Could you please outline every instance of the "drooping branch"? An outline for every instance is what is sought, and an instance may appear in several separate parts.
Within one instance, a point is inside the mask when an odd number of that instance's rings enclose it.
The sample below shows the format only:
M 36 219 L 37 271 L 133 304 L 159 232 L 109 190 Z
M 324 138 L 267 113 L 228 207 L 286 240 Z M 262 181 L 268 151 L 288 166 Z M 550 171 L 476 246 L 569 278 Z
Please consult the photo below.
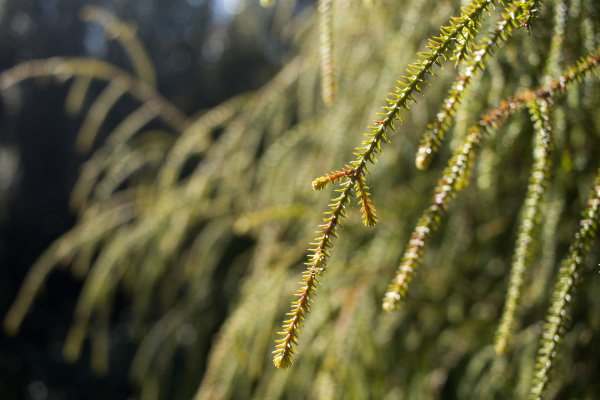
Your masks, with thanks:
M 413 65 L 409 65 L 408 74 L 400 84 L 396 93 L 390 94 L 394 99 L 387 99 L 389 104 L 385 107 L 386 113 L 377 113 L 384 119 L 375 121 L 375 126 L 369 127 L 372 132 L 365 135 L 367 138 L 355 153 L 357 159 L 352 162 L 354 172 L 346 176 L 346 180 L 337 191 L 341 193 L 339 197 L 333 199 L 325 218 L 312 249 L 305 274 L 305 279 L 302 283 L 302 299 L 315 291 L 313 281 L 315 275 L 325 272 L 329 250 L 333 248 L 332 237 L 337 235 L 336 231 L 342 217 L 346 216 L 345 209 L 354 190 L 360 193 L 365 225 L 373 225 L 376 221 L 372 206 L 368 198 L 368 193 L 357 186 L 364 181 L 368 163 L 375 164 L 377 152 L 381 153 L 381 143 L 388 141 L 387 130 L 395 131 L 394 120 L 402 120 L 399 114 L 402 108 L 409 110 L 409 102 L 415 102 L 414 93 L 422 93 L 421 84 L 430 84 L 425 78 L 428 74 L 435 76 L 433 69 L 435 65 L 439 66 L 449 50 L 456 45 L 457 39 L 468 26 L 476 26 L 482 18 L 484 12 L 496 4 L 494 0 L 476 0 L 468 7 L 463 8 L 463 14 L 458 18 L 453 18 L 448 26 L 441 27 L 441 35 L 429 41 L 428 52 L 419 53 L 420 59 Z M 292 346 L 297 343 L 298 325 L 308 311 L 308 307 L 301 306 L 296 301 L 292 305 L 292 319 L 286 322 L 282 333 L 286 337 L 279 342 L 275 351 L 274 365 L 280 368 L 288 368 L 292 363 L 294 350 Z M 318 182 L 317 186 L 339 179 L 326 177 Z
M 569 319 L 571 305 L 575 288 L 580 280 L 583 266 L 588 251 L 594 240 L 597 227 L 600 217 L 600 169 L 590 192 L 586 206 L 582 213 L 579 230 L 576 234 L 571 244 L 567 255 L 561 265 L 552 298 L 552 304 L 549 308 L 537 358 L 536 369 L 530 395 L 530 400 L 537 400 L 541 399 L 548 385 L 550 373 L 556 362 L 558 348 L 566 331 L 566 324 Z
M 501 354 L 505 353 L 515 327 L 521 296 L 521 289 L 523 285 L 525 276 L 530 264 L 535 232 L 540 222 L 540 212 L 544 197 L 548 188 L 551 163 L 551 153 L 552 149 L 551 128 L 548 105 L 544 99 L 533 103 L 529 106 L 532 120 L 534 121 L 536 132 L 534 152 L 534 164 L 531 170 L 528 189 L 513 258 L 509 287 L 502 318 L 496 334 L 496 353 Z
M 437 226 L 445 212 L 451 199 L 467 184 L 467 177 L 471 167 L 472 160 L 476 155 L 485 132 L 490 128 L 496 128 L 504 123 L 508 118 L 531 102 L 549 102 L 551 98 L 564 93 L 568 84 L 576 80 L 581 80 L 583 76 L 595 68 L 600 62 L 600 54 L 591 54 L 572 67 L 563 75 L 546 86 L 534 91 L 528 90 L 515 97 L 502 102 L 499 106 L 488 110 L 481 115 L 477 124 L 473 127 L 451 159 L 435 189 L 431 204 L 425 211 L 419 220 L 404 253 L 402 260 L 383 300 L 383 308 L 390 311 L 399 308 L 399 304 L 405 294 L 414 273 L 421 260 L 422 253 L 430 234 Z
M 333 0 L 319 0 L 318 8 L 320 20 L 320 43 L 321 65 L 321 81 L 322 85 L 321 90 L 323 102 L 327 105 L 331 105 L 335 102 L 337 95 L 337 87 L 335 65 L 334 61 L 333 28 Z
M 450 126 L 454 114 L 467 89 L 476 77 L 479 71 L 485 69 L 487 59 L 500 44 L 512 35 L 512 26 L 519 26 L 518 17 L 523 12 L 520 1 L 509 3 L 502 17 L 488 35 L 481 39 L 461 72 L 455 79 L 448 94 L 436 116 L 434 121 L 428 125 L 420 144 L 415 161 L 417 168 L 424 170 L 428 168 Z M 464 58 L 464 54 L 461 58 L 456 57 L 457 63 Z

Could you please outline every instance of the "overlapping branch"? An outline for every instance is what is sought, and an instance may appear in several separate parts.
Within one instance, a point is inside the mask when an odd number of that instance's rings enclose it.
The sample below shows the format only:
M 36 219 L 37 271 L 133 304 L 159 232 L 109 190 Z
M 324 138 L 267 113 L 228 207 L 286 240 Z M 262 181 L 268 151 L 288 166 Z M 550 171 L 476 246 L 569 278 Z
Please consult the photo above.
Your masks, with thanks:
M 397 309 L 408 288 L 408 284 L 421 260 L 422 253 L 430 234 L 437 226 L 454 195 L 467 184 L 467 177 L 471 167 L 472 160 L 476 155 L 485 132 L 491 127 L 495 128 L 501 125 L 516 112 L 532 102 L 548 103 L 553 97 L 565 92 L 567 85 L 576 80 L 581 80 L 584 75 L 597 67 L 600 62 L 600 55 L 592 54 L 582 59 L 574 66 L 569 68 L 566 73 L 546 86 L 534 91 L 528 90 L 515 97 L 501 103 L 498 107 L 490 109 L 482 114 L 477 124 L 470 130 L 463 143 L 454 154 L 444 172 L 435 189 L 431 204 L 426 210 L 418 222 L 404 253 L 402 260 L 383 300 L 383 308 L 390 311 Z
M 341 218 L 346 216 L 345 209 L 354 190 L 359 193 L 363 214 L 363 220 L 366 225 L 373 225 L 376 221 L 373 207 L 364 188 L 364 181 L 368 163 L 375 164 L 377 152 L 381 153 L 381 142 L 388 142 L 387 129 L 395 131 L 394 120 L 402 120 L 399 113 L 402 108 L 409 110 L 409 102 L 415 102 L 414 95 L 422 92 L 421 85 L 430 83 L 425 79 L 427 75 L 435 75 L 433 69 L 435 65 L 441 65 L 441 61 L 456 43 L 468 26 L 476 26 L 482 18 L 484 12 L 497 3 L 491 0 L 475 0 L 469 7 L 465 7 L 461 16 L 452 20 L 449 26 L 441 27 L 441 35 L 429 41 L 428 51 L 419 53 L 420 59 L 413 65 L 409 65 L 408 74 L 400 84 L 396 93 L 391 93 L 392 99 L 388 99 L 388 106 L 384 107 L 385 113 L 377 113 L 384 119 L 375 121 L 375 126 L 369 127 L 372 132 L 365 135 L 367 139 L 362 142 L 362 147 L 357 148 L 357 159 L 351 163 L 355 172 L 344 175 L 346 179 L 337 191 L 341 193 L 339 197 L 333 199 L 325 218 L 312 249 L 300 292 L 301 300 L 306 299 L 306 303 L 292 302 L 291 319 L 285 322 L 284 331 L 279 333 L 285 337 L 279 342 L 275 351 L 274 365 L 280 368 L 286 368 L 293 364 L 293 344 L 297 344 L 298 327 L 308 310 L 308 297 L 315 292 L 314 277 L 325 272 L 329 250 L 333 248 L 332 237 L 337 237 L 336 230 L 340 223 Z M 343 176 L 333 174 L 316 180 L 312 187 L 318 188 Z
M 550 373 L 556 362 L 558 348 L 566 330 L 566 325 L 570 317 L 570 306 L 572 302 L 575 288 L 580 279 L 586 255 L 595 238 L 595 234 L 600 217 L 600 168 L 592 189 L 589 194 L 586 207 L 582 213 L 579 230 L 576 234 L 571 244 L 567 255 L 561 265 L 552 298 L 552 303 L 549 309 L 537 359 L 536 370 L 530 396 L 530 400 L 537 400 L 541 399 L 548 385 Z
M 505 353 L 515 327 L 516 319 L 518 312 L 524 278 L 530 264 L 535 232 L 539 225 L 541 217 L 540 213 L 543 200 L 548 188 L 551 163 L 552 140 L 550 119 L 548 105 L 545 99 L 532 103 L 529 107 L 536 131 L 534 154 L 534 164 L 531 170 L 528 189 L 526 196 L 518 237 L 513 258 L 509 287 L 501 322 L 498 328 L 496 338 L 496 353 L 501 354 Z
M 518 19 L 524 12 L 522 2 L 516 1 L 509 4 L 506 8 L 500 20 L 488 35 L 480 40 L 474 51 L 470 51 L 471 55 L 459 76 L 456 77 L 442 106 L 437 113 L 434 121 L 428 125 L 423 137 L 415 160 L 417 168 L 424 170 L 428 168 L 444 137 L 451 124 L 454 113 L 463 97 L 466 90 L 477 76 L 479 71 L 485 69 L 488 56 L 492 55 L 495 48 L 512 35 L 512 26 L 520 27 L 521 25 Z M 457 64 L 465 58 L 465 54 L 456 55 Z

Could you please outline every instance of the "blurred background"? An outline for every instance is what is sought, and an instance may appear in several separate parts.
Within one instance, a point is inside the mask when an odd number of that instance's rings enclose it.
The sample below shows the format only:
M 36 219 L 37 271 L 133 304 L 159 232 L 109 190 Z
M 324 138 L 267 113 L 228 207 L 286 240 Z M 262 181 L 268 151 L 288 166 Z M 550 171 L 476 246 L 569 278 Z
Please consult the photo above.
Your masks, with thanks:
M 133 27 L 148 50 L 157 75 L 158 91 L 188 115 L 212 107 L 237 94 L 260 88 L 280 69 L 285 55 L 286 46 L 270 28 L 270 12 L 253 1 L 237 0 L 186 0 L 178 1 L 142 0 L 111 1 L 67 0 L 3 0 L 0 4 L 0 71 L 26 61 L 58 56 L 80 56 L 102 58 L 127 70 L 132 67 L 122 48 L 107 39 L 100 24 L 82 21 L 80 14 L 83 5 L 97 5 L 117 15 Z M 14 111 L 3 107 L 0 143 L 0 315 L 5 315 L 31 265 L 54 240 L 73 226 L 76 216 L 68 207 L 68 200 L 81 166 L 90 154 L 79 154 L 74 148 L 75 136 L 83 118 L 67 116 L 64 103 L 68 88 L 50 86 L 40 90 L 28 89 Z M 126 399 L 133 393 L 127 381 L 127 372 L 135 350 L 125 331 L 117 342 L 109 374 L 99 379 L 90 372 L 88 354 L 75 364 L 66 363 L 60 353 L 82 283 L 61 269 L 59 273 L 53 274 L 44 289 L 43 300 L 37 303 L 18 335 L 12 339 L 0 334 L 0 398 L 5 399 L 73 399 L 77 398 Z M 249 23 L 240 23 L 234 28 L 233 19 L 242 12 Z M 108 123 L 114 125 L 124 114 L 116 113 Z

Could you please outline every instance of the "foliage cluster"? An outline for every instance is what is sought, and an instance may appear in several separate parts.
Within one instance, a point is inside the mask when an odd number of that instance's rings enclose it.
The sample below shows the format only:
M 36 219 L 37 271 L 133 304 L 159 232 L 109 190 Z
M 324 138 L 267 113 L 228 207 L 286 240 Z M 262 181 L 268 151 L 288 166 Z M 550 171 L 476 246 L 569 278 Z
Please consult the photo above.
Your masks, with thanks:
M 469 399 L 562 397 L 594 398 L 598 393 L 599 336 L 597 258 L 593 240 L 600 208 L 600 131 L 598 78 L 600 19 L 594 0 L 505 2 L 476 0 L 462 8 L 452 1 L 391 1 L 322 0 L 317 11 L 294 12 L 295 1 L 275 3 L 272 23 L 290 43 L 293 54 L 276 77 L 258 92 L 241 95 L 190 119 L 157 92 L 150 63 L 137 40 L 115 17 L 90 6 L 83 15 L 101 24 L 131 58 L 132 74 L 103 61 L 81 58 L 56 58 L 26 62 L 0 74 L 0 91 L 8 102 L 30 81 L 49 79 L 71 88 L 65 103 L 72 112 L 86 114 L 77 139 L 79 149 L 90 150 L 103 123 L 124 97 L 135 104 L 85 165 L 71 199 L 80 221 L 35 263 L 5 321 L 5 330 L 14 335 L 48 275 L 56 264 L 67 263 L 85 282 L 63 352 L 67 359 L 78 359 L 86 339 L 90 342 L 93 369 L 100 374 L 107 372 L 114 298 L 124 292 L 132 305 L 131 333 L 140 343 L 130 371 L 143 399 L 189 397 L 203 374 L 195 399 L 358 398 Z M 278 323 L 304 261 L 307 268 L 275 351 L 275 366 L 291 367 L 296 345 L 301 342 L 294 366 L 285 372 L 272 367 L 269 355 Z M 314 226 L 322 211 L 323 197 L 306 189 L 340 185 L 314 241 Z M 222 298 L 229 299 L 227 315 L 206 356 L 206 344 L 216 326 Z M 103 82 L 103 89 L 86 110 L 76 109 L 94 82 Z M 354 149 L 362 126 L 376 111 L 378 116 L 361 145 Z M 300 337 L 298 332 L 318 288 L 319 294 Z M 314 242 L 306 259 L 306 243 Z

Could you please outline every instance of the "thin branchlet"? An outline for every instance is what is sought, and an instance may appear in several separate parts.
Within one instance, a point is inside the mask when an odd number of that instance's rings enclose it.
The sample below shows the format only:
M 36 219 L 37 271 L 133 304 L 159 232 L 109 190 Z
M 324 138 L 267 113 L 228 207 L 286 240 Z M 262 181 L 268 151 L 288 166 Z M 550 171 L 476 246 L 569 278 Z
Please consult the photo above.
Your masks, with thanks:
M 320 20 L 320 44 L 321 66 L 322 97 L 323 101 L 326 105 L 330 105 L 335 102 L 337 95 L 337 89 L 336 74 L 333 53 L 333 0 L 319 0 L 318 8 Z
M 596 68 L 600 60 L 600 55 L 592 54 L 577 63 L 574 67 L 569 68 L 566 73 L 546 86 L 534 91 L 528 90 L 515 97 L 502 102 L 499 106 L 488 110 L 481 115 L 477 124 L 471 128 L 462 145 L 454 154 L 437 185 L 431 204 L 425 211 L 419 220 L 408 244 L 395 276 L 388 288 L 383 301 L 383 309 L 390 311 L 399 308 L 400 302 L 405 295 L 408 285 L 417 267 L 421 261 L 422 252 L 431 233 L 437 226 L 454 195 L 466 185 L 473 158 L 475 157 L 485 133 L 491 128 L 496 128 L 503 124 L 508 118 L 528 104 L 535 101 L 548 102 L 554 97 L 565 92 L 567 85 L 576 80 L 581 80 L 586 73 Z
M 372 226 L 376 224 L 377 220 L 374 207 L 369 198 L 370 193 L 366 191 L 366 183 L 363 175 L 362 179 L 358 180 L 356 186 L 361 207 L 361 211 L 363 212 L 363 223 L 367 226 Z
M 327 187 L 330 183 L 334 183 L 339 180 L 343 179 L 345 177 L 353 175 L 355 173 L 355 169 L 348 166 L 341 171 L 335 171 L 322 177 L 317 178 L 312 182 L 312 186 L 314 190 L 319 191 Z
M 415 92 L 422 93 L 421 84 L 429 84 L 425 78 L 429 75 L 434 75 L 433 69 L 435 65 L 441 66 L 441 60 L 446 58 L 446 53 L 456 44 L 456 40 L 465 28 L 471 24 L 477 25 L 484 12 L 497 3 L 492 0 L 474 0 L 470 6 L 464 8 L 461 17 L 453 18 L 449 26 L 441 27 L 441 35 L 429 41 L 428 52 L 419 53 L 420 59 L 413 65 L 409 65 L 408 74 L 400 84 L 396 93 L 391 94 L 395 99 L 388 99 L 389 104 L 385 107 L 386 113 L 378 113 L 383 119 L 375 122 L 375 126 L 371 127 L 372 133 L 366 134 L 367 138 L 355 153 L 357 159 L 351 163 L 355 172 L 347 175 L 338 192 L 341 194 L 330 203 L 331 210 L 325 213 L 324 224 L 320 225 L 321 230 L 313 245 L 305 274 L 309 282 L 303 281 L 302 293 L 306 293 L 306 297 L 315 291 L 313 281 L 315 274 L 322 274 L 326 268 L 326 261 L 329 256 L 329 250 L 333 248 L 332 237 L 337 235 L 336 230 L 340 223 L 340 219 L 346 216 L 345 209 L 355 189 L 360 195 L 363 208 L 363 220 L 367 226 L 375 223 L 374 209 L 368 198 L 368 192 L 360 190 L 359 181 L 363 184 L 368 162 L 375 165 L 377 152 L 381 153 L 381 141 L 388 141 L 387 130 L 395 131 L 394 119 L 401 120 L 399 113 L 402 108 L 409 110 L 409 102 L 415 102 L 414 96 Z M 295 301 L 292 306 L 293 318 L 287 322 L 282 333 L 285 337 L 278 344 L 275 352 L 274 365 L 280 368 L 288 368 L 292 363 L 294 350 L 292 345 L 297 343 L 298 325 L 308 311 L 308 307 L 299 307 Z M 326 177 L 317 184 L 319 188 L 326 181 L 332 182 L 332 179 Z
M 519 15 L 518 19 L 523 27 L 530 29 L 532 20 L 538 14 L 539 10 L 539 6 L 540 0 L 526 0 L 521 2 L 521 8 L 523 12 Z
M 485 69 L 487 58 L 502 41 L 506 41 L 512 33 L 512 26 L 520 26 L 517 17 L 522 13 L 521 2 L 512 2 L 506 7 L 505 11 L 488 36 L 481 39 L 475 50 L 471 52 L 472 56 L 462 70 L 461 74 L 456 77 L 442 106 L 438 112 L 434 121 L 428 125 L 420 144 L 415 161 L 417 168 L 423 170 L 428 169 L 451 123 L 454 113 L 466 90 L 477 76 L 478 71 Z M 456 58 L 458 64 L 464 57 Z
M 545 194 L 548 188 L 550 172 L 552 144 L 550 119 L 548 105 L 545 100 L 540 100 L 529 105 L 532 120 L 536 130 L 534 153 L 534 164 L 531 170 L 528 188 L 514 253 L 508 291 L 501 322 L 497 330 L 495 347 L 497 354 L 504 354 L 507 350 L 508 345 L 515 327 L 524 279 L 530 264 L 535 233 L 539 225 L 541 218 L 540 214 Z
M 274 364 L 278 367 L 284 369 L 290 367 L 293 363 L 293 353 L 298 352 L 292 347 L 292 343 L 298 345 L 297 337 L 300 332 L 299 327 L 302 323 L 305 314 L 309 312 L 310 301 L 312 302 L 311 296 L 315 294 L 317 281 L 316 276 L 317 272 L 313 269 L 304 272 L 302 282 L 300 282 L 303 286 L 296 295 L 300 298 L 292 303 L 293 307 L 292 312 L 285 314 L 291 317 L 289 320 L 284 321 L 284 332 L 277 332 L 285 337 L 277 342 L 274 359 Z
M 386 113 L 377 113 L 384 119 L 375 121 L 375 126 L 370 127 L 372 133 L 366 134 L 367 140 L 363 141 L 363 147 L 357 148 L 358 159 L 352 163 L 357 169 L 355 176 L 362 175 L 368 162 L 375 163 L 375 153 L 381 152 L 381 141 L 388 141 L 387 134 L 387 128 L 395 132 L 394 119 L 402 120 L 399 113 L 402 108 L 409 110 L 409 102 L 415 102 L 414 95 L 416 91 L 422 94 L 421 83 L 430 84 L 425 78 L 428 74 L 435 76 L 433 69 L 435 65 L 441 66 L 441 59 L 446 57 L 446 53 L 467 25 L 478 24 L 485 10 L 489 10 L 490 5 L 495 5 L 495 1 L 474 1 L 469 8 L 464 8 L 464 14 L 459 18 L 455 18 L 451 25 L 441 28 L 441 35 L 429 40 L 428 52 L 419 53 L 420 59 L 413 65 L 409 65 L 409 76 L 405 76 L 403 81 L 399 81 L 400 86 L 395 93 L 389 94 L 395 99 L 388 99 L 389 105 L 385 107 Z
M 583 212 L 579 230 L 576 234 L 571 244 L 567 255 L 561 265 L 552 298 L 552 304 L 549 308 L 537 358 L 536 369 L 530 393 L 530 400 L 540 400 L 548 386 L 551 371 L 556 363 L 557 351 L 566 330 L 566 325 L 570 317 L 570 307 L 576 286 L 580 279 L 586 255 L 595 238 L 596 229 L 600 216 L 600 168 L 593 187 L 590 192 L 586 206 Z
M 408 284 L 411 280 L 414 272 L 421 260 L 422 253 L 431 232 L 436 229 L 441 218 L 455 194 L 466 184 L 473 160 L 479 147 L 482 136 L 486 128 L 478 125 L 472 128 L 459 149 L 451 159 L 436 187 L 430 205 L 425 211 L 419 220 L 406 247 L 404 254 L 395 276 L 388 288 L 383 301 L 383 310 L 390 311 L 397 309 L 408 288 Z
M 304 318 L 304 315 L 309 312 L 309 307 L 310 295 L 314 295 L 316 288 L 315 283 L 317 274 L 321 274 L 325 271 L 326 265 L 326 259 L 329 255 L 329 250 L 333 247 L 331 239 L 333 235 L 337 237 L 336 229 L 339 225 L 340 218 L 345 216 L 344 206 L 348 201 L 352 191 L 351 180 L 349 179 L 342 184 L 341 194 L 338 198 L 334 199 L 331 205 L 331 210 L 325 214 L 330 217 L 324 218 L 325 223 L 321 225 L 322 231 L 319 232 L 320 236 L 316 238 L 317 242 L 313 244 L 312 254 L 306 264 L 308 268 L 304 273 L 303 278 L 302 287 L 299 291 L 300 299 L 292 304 L 292 312 L 287 315 L 293 316 L 283 324 L 284 331 L 278 333 L 285 336 L 285 337 L 279 341 L 274 352 L 274 365 L 279 368 L 287 368 L 293 364 L 293 354 L 297 351 L 293 348 L 293 344 L 297 344 L 298 328 Z

